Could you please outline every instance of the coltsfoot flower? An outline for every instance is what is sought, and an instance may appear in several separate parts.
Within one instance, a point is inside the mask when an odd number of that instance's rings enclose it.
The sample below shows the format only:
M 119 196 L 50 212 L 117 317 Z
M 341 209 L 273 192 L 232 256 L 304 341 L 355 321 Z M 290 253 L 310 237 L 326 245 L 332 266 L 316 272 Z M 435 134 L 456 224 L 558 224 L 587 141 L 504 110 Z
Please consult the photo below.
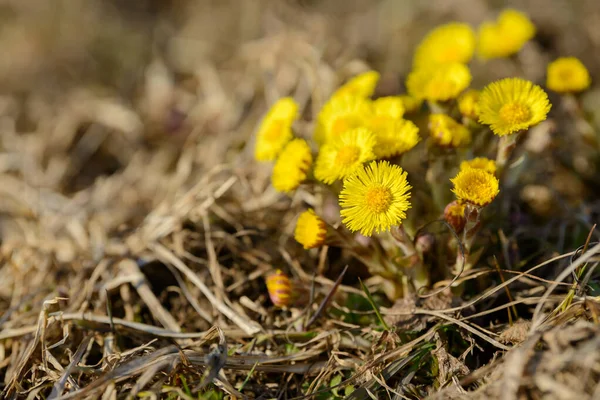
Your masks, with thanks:
M 417 98 L 435 101 L 446 101 L 455 98 L 464 90 L 468 87 L 471 81 L 471 74 L 469 69 L 466 65 L 459 63 L 444 64 L 425 66 L 414 70 L 409 75 L 406 83 L 409 94 Z
M 471 119 L 477 121 L 479 113 L 478 98 L 479 100 L 480 91 L 474 89 L 470 89 L 465 92 L 459 96 L 458 101 L 458 107 L 460 112 L 463 116 Z
M 373 148 L 376 158 L 388 158 L 402 154 L 414 148 L 420 140 L 420 136 L 418 135 L 419 129 L 413 122 L 407 120 L 400 119 L 396 120 L 389 120 L 377 123 L 372 129 L 376 137 L 376 144 Z
M 302 244 L 305 249 L 315 248 L 323 245 L 325 241 L 327 232 L 326 224 L 320 217 L 315 214 L 314 210 L 309 209 L 300 215 L 297 221 L 294 235 L 295 239 L 298 243 Z
M 448 23 L 432 30 L 421 42 L 416 50 L 413 65 L 416 68 L 437 64 L 458 62 L 459 63 L 468 63 L 471 59 L 474 53 L 476 40 L 473 30 L 469 25 L 462 23 Z
M 580 60 L 574 57 L 562 57 L 550 63 L 547 68 L 547 85 L 548 89 L 561 93 L 578 92 L 585 90 L 591 85 L 591 79 L 587 69 Z
M 335 91 L 332 97 L 336 97 L 349 95 L 366 98 L 371 97 L 375 90 L 377 84 L 380 78 L 380 74 L 376 71 L 367 71 L 352 78 L 347 82 Z
M 499 192 L 499 181 L 495 176 L 481 169 L 469 168 L 460 170 L 458 174 L 451 181 L 454 186 L 453 192 L 460 202 L 466 202 L 481 207 L 485 206 L 493 201 Z
M 337 180 L 345 177 L 360 168 L 364 162 L 372 160 L 376 157 L 373 151 L 376 144 L 376 138 L 373 132 L 365 128 L 356 128 L 343 133 L 338 137 L 329 141 L 320 148 L 315 164 L 314 174 L 317 179 L 327 184 L 331 184 Z
M 375 118 L 384 118 L 401 119 L 405 111 L 403 99 L 399 96 L 387 96 L 385 97 L 381 97 L 373 101 L 373 113 Z
M 255 150 L 255 158 L 259 161 L 270 161 L 274 160 L 284 147 L 293 137 L 293 133 L 291 128 L 294 121 L 296 120 L 298 112 L 298 106 L 292 98 L 287 97 L 279 100 L 274 104 L 264 118 L 259 128 L 256 141 Z
M 484 157 L 478 157 L 473 159 L 469 160 L 462 161 L 460 165 L 460 170 L 471 168 L 480 169 L 485 171 L 491 174 L 495 174 L 497 169 L 495 161 Z
M 367 120 L 371 117 L 373 112 L 371 101 L 362 97 L 347 94 L 333 97 L 324 105 L 317 118 L 317 122 L 314 134 L 314 139 L 317 144 L 321 145 L 329 141 L 338 137 L 345 132 L 352 129 L 365 126 Z
M 526 15 L 518 11 L 512 9 L 508 9 L 503 11 L 495 22 L 488 21 L 481 24 L 478 34 L 478 53 L 481 58 L 487 59 L 492 58 L 507 57 L 516 53 L 521 50 L 525 43 L 534 37 L 536 30 L 533 24 Z
M 428 127 L 430 132 L 430 136 L 437 145 L 447 147 L 461 147 L 470 144 L 471 140 L 471 134 L 468 128 L 453 119 L 445 114 L 431 114 L 429 117 L 429 122 Z
M 385 161 L 374 161 L 358 170 L 344 180 L 344 185 L 339 197 L 343 222 L 351 232 L 359 231 L 363 236 L 370 236 L 375 232 L 379 233 L 388 230 L 393 226 L 401 224 L 402 220 L 406 218 L 406 212 L 410 207 L 410 186 L 407 180 L 405 171 L 397 165 L 392 165 Z
M 479 122 L 488 125 L 496 135 L 503 136 L 527 129 L 546 119 L 547 114 L 551 107 L 547 95 L 542 88 L 529 81 L 518 78 L 506 78 L 489 84 L 482 90 L 479 100 Z
M 457 234 L 460 234 L 463 230 L 465 226 L 466 222 L 465 213 L 465 204 L 455 200 L 451 202 L 445 207 L 444 212 L 444 218 L 447 223 L 452 226 L 452 227 Z
M 308 171 L 312 163 L 312 156 L 310 147 L 306 141 L 302 139 L 294 139 L 287 144 L 278 157 L 274 167 L 271 179 L 273 186 L 277 191 L 284 192 L 290 192 L 294 190 L 306 179 Z
M 276 307 L 285 307 L 289 305 L 292 297 L 292 285 L 287 275 L 280 270 L 277 270 L 273 273 L 269 274 L 266 278 L 267 291 L 272 302 Z

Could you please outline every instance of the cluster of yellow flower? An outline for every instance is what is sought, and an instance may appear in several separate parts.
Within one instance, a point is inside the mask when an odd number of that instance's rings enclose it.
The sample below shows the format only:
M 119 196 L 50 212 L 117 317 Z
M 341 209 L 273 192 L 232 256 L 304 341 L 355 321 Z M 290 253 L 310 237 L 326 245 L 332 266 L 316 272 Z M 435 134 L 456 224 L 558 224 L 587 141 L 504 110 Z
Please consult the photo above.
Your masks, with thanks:
M 417 125 L 404 117 L 423 109 L 422 104 L 426 102 L 430 111 L 428 117 L 429 142 L 442 149 L 466 148 L 472 144 L 474 131 L 480 133 L 485 126 L 501 138 L 496 161 L 481 157 L 461 162 L 457 173 L 451 180 L 456 200 L 447 205 L 444 215 L 457 232 L 462 229 L 466 204 L 478 210 L 492 202 L 499 192 L 499 180 L 510 147 L 501 140 L 514 137 L 545 119 L 551 107 L 547 94 L 540 86 L 521 78 L 506 78 L 490 83 L 481 90 L 470 89 L 471 75 L 468 64 L 476 52 L 482 60 L 515 55 L 535 34 L 535 27 L 526 15 L 514 10 L 504 10 L 495 22 L 484 22 L 476 33 L 468 24 L 450 23 L 434 29 L 420 43 L 415 53 L 412 70 L 405 81 L 408 94 L 372 99 L 380 75 L 373 70 L 352 78 L 332 95 L 315 118 L 312 144 L 304 139 L 294 137 L 293 125 L 298 116 L 298 105 L 290 98 L 279 99 L 261 122 L 256 141 L 255 158 L 261 161 L 275 161 L 271 182 L 276 190 L 290 193 L 306 181 L 331 185 L 339 197 L 341 219 L 348 230 L 370 236 L 400 225 L 410 207 L 411 189 L 406 173 L 397 163 L 401 155 L 414 148 L 421 140 Z M 546 87 L 558 93 L 572 93 L 584 90 L 590 85 L 590 77 L 582 62 L 572 57 L 558 59 L 548 66 Z M 299 216 L 294 237 L 307 249 L 321 246 L 334 230 L 311 209 Z M 313 150 L 317 150 L 313 166 Z

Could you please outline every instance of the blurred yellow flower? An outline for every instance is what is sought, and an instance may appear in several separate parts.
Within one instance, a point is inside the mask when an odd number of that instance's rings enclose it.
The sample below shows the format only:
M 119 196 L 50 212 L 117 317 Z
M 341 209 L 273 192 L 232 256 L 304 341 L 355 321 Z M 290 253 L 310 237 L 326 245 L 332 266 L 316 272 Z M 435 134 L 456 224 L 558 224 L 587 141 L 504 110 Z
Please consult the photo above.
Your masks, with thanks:
M 307 142 L 302 139 L 294 139 L 287 144 L 278 157 L 274 167 L 271 179 L 273 186 L 277 191 L 284 192 L 290 192 L 294 190 L 306 179 L 308 171 L 312 163 L 312 157 L 311 150 Z
M 495 174 L 497 169 L 495 161 L 484 157 L 479 157 L 469 160 L 462 161 L 460 165 L 460 170 L 468 169 L 469 168 L 480 169 L 485 171 L 491 174 Z
M 367 71 L 352 78 L 347 82 L 335 91 L 332 97 L 336 97 L 349 95 L 366 98 L 371 97 L 375 90 L 377 84 L 380 78 L 380 74 L 375 71 Z
M 300 215 L 297 221 L 294 234 L 295 239 L 298 243 L 302 244 L 305 249 L 308 249 L 322 246 L 325 242 L 327 231 L 326 223 L 318 216 L 315 213 L 313 209 L 309 209 Z
M 406 212 L 410 207 L 410 191 L 411 187 L 407 181 L 405 172 L 398 165 L 392 165 L 385 161 L 374 162 L 362 167 L 344 180 L 344 185 L 339 197 L 343 222 L 351 232 L 359 231 L 363 236 L 370 236 L 375 232 L 387 231 L 392 226 L 401 224 L 402 220 L 406 218 Z
M 503 57 L 507 57 L 518 52 L 524 45 L 528 41 L 534 37 L 536 30 L 533 24 L 526 15 L 518 11 L 512 9 L 508 9 L 503 11 L 495 22 L 488 21 L 481 24 L 478 34 L 478 52 L 479 56 L 485 59 Z
M 416 50 L 413 65 L 415 69 L 434 64 L 451 63 L 466 63 L 471 60 L 475 47 L 475 35 L 472 28 L 468 25 L 463 23 L 449 23 L 438 27 L 429 32 L 421 42 Z
M 402 118 L 405 110 L 403 100 L 400 96 L 388 96 L 384 97 L 381 97 L 373 101 L 373 112 L 376 117 L 382 117 L 389 118 L 398 119 Z
M 459 234 L 462 232 L 466 223 L 465 212 L 465 204 L 457 201 L 453 201 L 447 205 L 444 210 L 444 218 L 448 224 L 450 224 L 456 233 Z
M 372 116 L 372 101 L 361 97 L 350 95 L 332 97 L 323 107 L 318 116 L 314 135 L 314 139 L 317 144 L 321 145 L 332 139 L 339 137 L 342 133 L 355 128 L 365 126 L 367 120 Z
M 387 158 L 402 154 L 412 149 L 420 140 L 420 136 L 418 135 L 419 129 L 413 122 L 407 120 L 399 119 L 397 120 L 389 120 L 377 123 L 372 129 L 375 134 L 376 140 L 376 144 L 373 150 L 375 154 L 376 158 Z
M 456 97 L 464 90 L 468 87 L 471 81 L 471 73 L 466 65 L 458 63 L 449 63 L 419 68 L 411 72 L 408 77 L 406 83 L 409 94 L 417 98 L 436 101 L 445 101 Z
M 529 81 L 518 78 L 506 78 L 487 85 L 481 92 L 478 104 L 480 109 L 479 122 L 490 126 L 495 135 L 503 136 L 526 129 L 546 119 L 547 114 L 551 107 L 547 95 L 543 89 Z
M 336 138 L 329 141 L 321 147 L 316 160 L 314 174 L 317 179 L 327 184 L 331 184 L 337 180 L 345 177 L 360 168 L 364 162 L 369 161 L 375 158 L 373 150 L 376 143 L 376 138 L 373 132 L 365 128 L 356 128 L 344 132 Z
M 298 111 L 298 106 L 292 98 L 287 97 L 279 100 L 274 104 L 264 118 L 258 130 L 255 148 L 255 158 L 259 161 L 270 161 L 274 160 L 286 144 L 292 139 L 293 135 L 291 127 L 297 117 Z
M 276 307 L 285 307 L 289 305 L 292 297 L 292 285 L 287 275 L 280 270 L 277 270 L 273 273 L 269 274 L 266 278 L 267 291 L 272 302 Z
M 405 113 L 413 113 L 419 110 L 422 104 L 423 100 L 410 95 L 401 95 L 399 96 L 398 96 L 401 100 L 403 104 Z
M 471 133 L 469 129 L 445 114 L 430 114 L 428 126 L 430 132 L 430 136 L 437 145 L 447 147 L 461 147 L 470 144 L 471 140 Z
M 580 60 L 574 57 L 562 57 L 550 63 L 547 69 L 547 85 L 548 89 L 561 93 L 578 92 L 585 90 L 591 85 L 591 79 L 587 69 Z
M 469 89 L 461 95 L 458 99 L 458 107 L 460 112 L 463 116 L 471 119 L 477 121 L 478 116 L 479 112 L 478 102 L 480 91 L 473 89 Z
M 481 169 L 468 168 L 460 170 L 458 174 L 451 181 L 454 186 L 453 192 L 459 201 L 468 203 L 482 207 L 492 202 L 499 192 L 499 181 L 495 176 Z

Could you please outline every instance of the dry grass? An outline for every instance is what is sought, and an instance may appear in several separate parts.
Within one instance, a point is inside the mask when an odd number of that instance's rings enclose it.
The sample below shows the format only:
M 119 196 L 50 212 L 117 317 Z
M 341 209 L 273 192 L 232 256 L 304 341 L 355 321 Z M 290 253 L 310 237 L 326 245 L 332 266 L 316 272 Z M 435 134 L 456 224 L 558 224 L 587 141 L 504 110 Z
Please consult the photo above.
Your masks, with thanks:
M 391 305 L 377 292 L 377 279 L 366 279 L 383 316 L 380 321 L 356 279 L 369 277 L 362 266 L 327 248 L 320 253 L 304 252 L 291 238 L 294 221 L 303 204 L 316 204 L 322 198 L 300 190 L 290 199 L 269 189 L 269 168 L 252 161 L 252 135 L 265 108 L 281 95 L 293 94 L 305 113 L 299 132 L 310 133 L 309 119 L 341 80 L 370 66 L 382 72 L 379 94 L 399 93 L 416 42 L 433 25 L 453 18 L 476 24 L 495 11 L 487 1 L 222 1 L 57 1 L 0 1 L 0 46 L 6 51 L 0 66 L 0 218 L 0 388 L 3 398 L 224 398 L 405 398 L 599 398 L 600 390 L 599 301 L 595 277 L 573 284 L 572 272 L 587 262 L 588 270 L 597 266 L 600 247 L 594 226 L 599 216 L 598 150 L 565 136 L 544 147 L 548 132 L 572 132 L 560 106 L 525 145 L 538 156 L 523 190 L 506 194 L 502 204 L 516 220 L 495 226 L 491 248 L 479 264 L 456 280 L 469 289 L 461 296 L 443 288 L 433 297 L 409 296 Z M 529 0 L 519 5 L 532 16 L 541 32 L 520 58 L 474 69 L 475 84 L 515 73 L 540 81 L 547 61 L 561 54 L 578 55 L 600 81 L 600 30 L 594 21 L 600 16 L 594 1 Z M 275 268 L 284 268 L 307 290 L 306 304 L 283 311 L 270 306 L 263 276 Z M 582 99 L 600 127 L 598 85 Z M 350 269 L 338 287 L 335 282 L 347 263 Z M 450 281 L 442 279 L 435 287 L 444 288 Z

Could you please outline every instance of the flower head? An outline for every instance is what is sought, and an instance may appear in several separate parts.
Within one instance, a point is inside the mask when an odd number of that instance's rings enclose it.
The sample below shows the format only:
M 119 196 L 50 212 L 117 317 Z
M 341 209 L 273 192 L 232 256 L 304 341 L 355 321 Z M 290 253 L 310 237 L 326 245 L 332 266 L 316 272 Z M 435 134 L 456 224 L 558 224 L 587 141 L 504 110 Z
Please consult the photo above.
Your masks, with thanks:
M 546 93 L 538 86 L 529 81 L 518 78 L 506 78 L 489 84 L 482 90 L 478 103 L 480 111 L 479 116 L 479 122 L 490 126 L 493 132 L 500 136 L 511 134 L 528 128 L 546 119 L 547 114 L 551 107 Z
M 465 212 L 465 204 L 457 201 L 452 201 L 445 207 L 444 212 L 444 218 L 448 224 L 450 224 L 456 233 L 459 234 L 462 232 L 466 223 Z
M 410 95 L 399 95 L 401 96 L 396 96 L 401 99 L 402 102 L 404 107 L 405 113 L 413 113 L 419 110 L 422 104 L 423 100 Z
M 315 248 L 323 245 L 325 241 L 327 232 L 326 223 L 319 217 L 315 214 L 314 210 L 310 209 L 301 214 L 297 221 L 294 236 L 297 242 L 303 245 L 305 249 Z
M 298 106 L 292 98 L 287 97 L 279 100 L 274 104 L 264 118 L 259 128 L 256 141 L 255 150 L 255 158 L 259 161 L 273 161 L 286 144 L 292 139 L 293 135 L 291 127 L 297 116 L 298 110 Z
M 414 70 L 409 75 L 406 83 L 409 94 L 417 98 L 436 101 L 445 101 L 456 97 L 464 90 L 468 87 L 471 81 L 471 73 L 466 65 L 458 63 L 443 64 L 426 66 Z
M 269 274 L 266 278 L 267 291 L 272 302 L 276 307 L 285 307 L 289 305 L 292 297 L 292 285 L 287 275 L 280 270 L 277 270 L 273 273 Z
M 294 190 L 306 179 L 308 171 L 312 163 L 312 157 L 311 150 L 307 142 L 302 139 L 292 139 L 285 147 L 280 154 L 274 166 L 272 177 L 272 183 L 275 189 L 281 192 L 289 192 Z
M 378 162 L 374 161 L 368 165 L 359 169 L 344 180 L 344 185 L 340 195 L 341 215 L 344 223 L 351 232 L 359 231 L 366 236 L 371 236 L 374 231 L 378 233 L 387 230 L 392 226 L 400 224 L 406 217 L 406 212 L 410 207 L 410 186 L 407 181 L 405 172 L 398 165 L 392 165 L 385 161 Z
M 551 90 L 561 93 L 574 92 L 579 92 L 588 88 L 591 83 L 591 79 L 587 69 L 580 60 L 574 57 L 562 57 L 564 58 L 559 58 L 548 65 L 547 72 L 547 82 L 546 86 Z
M 431 114 L 429 117 L 429 126 L 430 136 L 437 145 L 447 147 L 461 147 L 470 144 L 471 140 L 471 133 L 467 127 L 459 123 L 447 115 L 445 114 Z
M 452 190 L 455 194 L 459 201 L 470 203 L 474 205 L 482 207 L 492 202 L 499 192 L 499 181 L 495 176 L 481 169 L 469 168 L 460 170 L 458 174 L 451 181 L 454 185 L 454 189 Z
M 372 114 L 372 105 L 370 100 L 361 97 L 350 95 L 341 95 L 333 97 L 324 105 L 317 118 L 317 123 L 314 135 L 315 142 L 320 145 L 338 137 L 343 133 L 354 128 L 365 126 L 367 120 Z
M 376 138 L 371 130 L 364 128 L 356 128 L 345 132 L 335 139 L 330 140 L 326 144 L 322 146 L 316 160 L 314 174 L 317 179 L 327 184 L 330 184 L 337 180 L 345 177 L 361 167 L 364 162 L 369 161 L 375 158 L 373 150 L 376 143 Z
M 472 57 L 475 47 L 475 35 L 472 29 L 469 25 L 462 23 L 448 23 L 432 30 L 420 43 L 416 51 L 413 63 L 415 68 L 437 64 L 458 62 L 459 63 L 468 63 Z
M 463 170 L 469 168 L 481 169 L 491 174 L 495 174 L 497 169 L 495 161 L 484 157 L 478 157 L 473 159 L 469 160 L 462 161 L 460 165 L 460 170 Z
M 388 96 L 384 97 L 381 97 L 373 101 L 373 112 L 376 118 L 379 117 L 387 118 L 398 119 L 402 118 L 405 110 L 403 100 L 400 96 Z
M 371 127 L 376 137 L 376 144 L 373 150 L 375 154 L 376 158 L 387 158 L 402 154 L 412 149 L 420 140 L 420 136 L 418 135 L 419 129 L 413 122 L 401 119 L 395 120 L 387 120 L 379 123 Z
M 367 98 L 373 95 L 376 86 L 380 78 L 380 74 L 375 71 L 367 71 L 352 78 L 338 89 L 336 91 L 331 97 L 335 97 L 349 95 L 360 97 Z
M 460 112 L 463 116 L 471 119 L 476 121 L 478 117 L 479 111 L 478 102 L 480 91 L 474 89 L 470 89 L 463 93 L 458 99 L 458 107 Z
M 507 57 L 518 52 L 524 45 L 528 41 L 535 36 L 535 27 L 526 15 L 515 10 L 507 9 L 500 14 L 496 22 L 485 22 L 481 24 L 478 34 L 478 54 L 485 59 L 503 57 Z

